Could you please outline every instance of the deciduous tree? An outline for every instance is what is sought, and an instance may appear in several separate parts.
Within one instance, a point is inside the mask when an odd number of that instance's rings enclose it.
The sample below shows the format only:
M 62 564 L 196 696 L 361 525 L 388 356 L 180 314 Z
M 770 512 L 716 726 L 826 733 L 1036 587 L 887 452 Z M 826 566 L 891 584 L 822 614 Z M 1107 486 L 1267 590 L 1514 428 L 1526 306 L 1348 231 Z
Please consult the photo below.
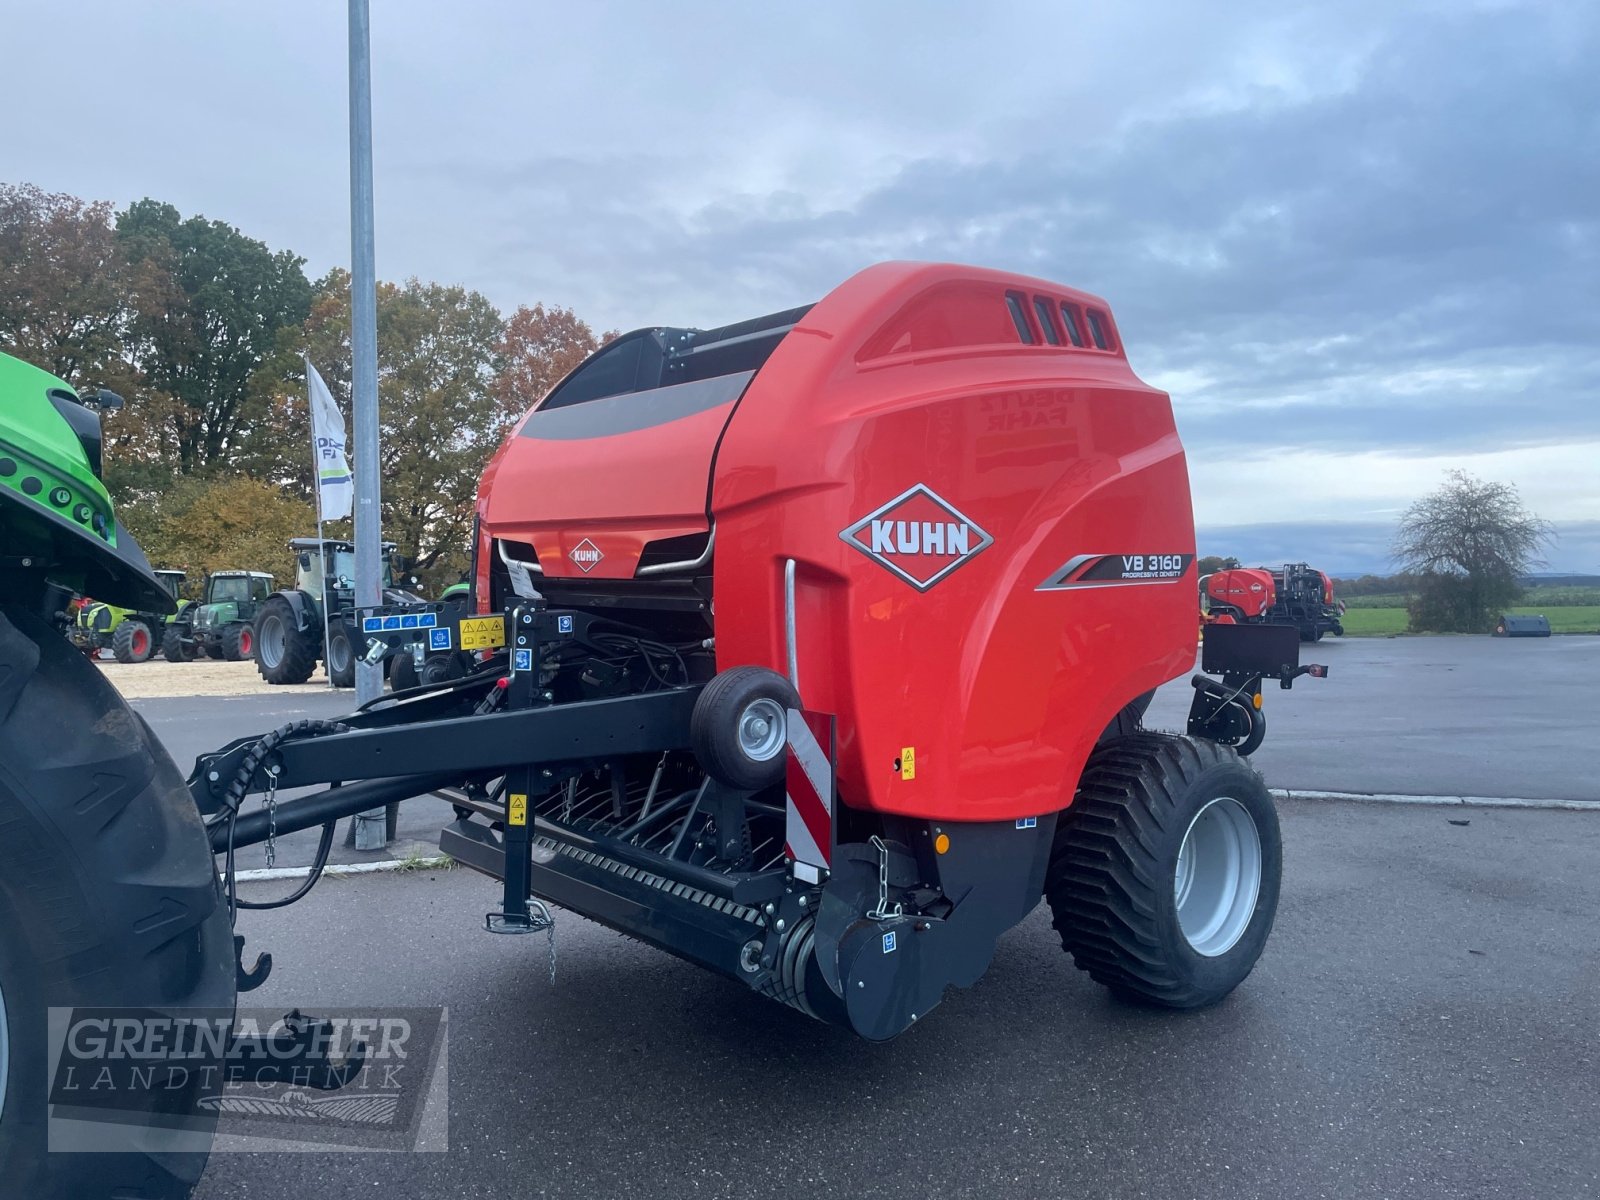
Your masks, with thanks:
M 113 229 L 113 208 L 109 202 L 87 202 L 70 195 L 45 192 L 36 186 L 0 184 L 0 348 L 76 384 L 124 385 L 123 340 L 128 321 L 129 267 Z
M 115 233 L 130 262 L 141 269 L 129 334 L 131 356 L 145 390 L 168 398 L 175 403 L 151 405 L 139 421 L 129 422 L 128 439 L 136 440 L 139 425 L 155 444 L 166 449 L 175 472 L 189 474 L 231 462 L 244 431 L 267 416 L 269 394 L 259 373 L 263 363 L 279 346 L 282 333 L 306 321 L 312 293 L 297 254 L 273 250 L 229 225 L 197 216 L 184 219 L 173 206 L 146 199 L 131 205 L 117 220 Z
M 1517 599 L 1520 576 L 1539 561 L 1538 554 L 1552 536 L 1551 526 L 1526 509 L 1512 484 L 1480 480 L 1460 470 L 1452 470 L 1441 487 L 1414 503 L 1403 516 L 1394 540 L 1393 555 L 1406 571 L 1417 574 L 1417 590 L 1408 610 L 1413 631 L 1484 632 L 1498 611 Z
M 198 595 L 198 579 L 205 573 L 221 569 L 251 569 L 272 571 L 282 587 L 293 577 L 292 561 L 286 546 L 290 537 L 302 535 L 315 523 L 308 501 L 288 494 L 269 483 L 236 476 L 215 478 L 188 477 L 180 480 L 164 493 L 128 510 L 124 518 L 155 566 L 188 570 L 191 591 Z

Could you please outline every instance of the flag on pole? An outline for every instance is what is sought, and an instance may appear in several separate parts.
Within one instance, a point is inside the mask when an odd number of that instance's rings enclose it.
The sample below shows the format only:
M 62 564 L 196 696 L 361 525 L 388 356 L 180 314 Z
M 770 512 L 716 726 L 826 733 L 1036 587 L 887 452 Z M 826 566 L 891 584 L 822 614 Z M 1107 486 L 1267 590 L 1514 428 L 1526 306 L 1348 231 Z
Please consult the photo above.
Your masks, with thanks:
M 350 517 L 353 505 L 353 480 L 347 457 L 346 429 L 342 415 L 325 382 L 307 357 L 306 365 L 314 447 L 320 520 L 329 521 Z

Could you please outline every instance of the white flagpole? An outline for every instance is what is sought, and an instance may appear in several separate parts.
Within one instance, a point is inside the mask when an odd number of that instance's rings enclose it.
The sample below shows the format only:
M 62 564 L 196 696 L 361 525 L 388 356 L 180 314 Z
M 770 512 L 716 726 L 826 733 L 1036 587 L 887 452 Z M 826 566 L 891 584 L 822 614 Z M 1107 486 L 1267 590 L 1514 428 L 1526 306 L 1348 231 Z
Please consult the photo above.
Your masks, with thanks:
M 315 402 L 312 393 L 312 367 L 309 356 L 305 354 L 308 406 L 308 421 L 313 451 L 313 498 L 317 521 L 319 580 L 322 615 L 324 628 L 323 655 L 324 669 L 330 691 L 335 689 L 328 664 L 329 620 L 329 607 L 327 599 L 327 582 L 328 566 L 323 529 L 320 454 L 316 434 Z

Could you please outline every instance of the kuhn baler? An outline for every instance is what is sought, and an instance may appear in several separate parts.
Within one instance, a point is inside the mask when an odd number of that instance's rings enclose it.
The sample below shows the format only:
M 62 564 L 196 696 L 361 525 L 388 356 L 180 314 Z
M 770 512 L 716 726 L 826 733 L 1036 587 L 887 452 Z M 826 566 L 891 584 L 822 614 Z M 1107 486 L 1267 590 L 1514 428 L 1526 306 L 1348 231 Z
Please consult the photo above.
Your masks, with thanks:
M 247 741 L 201 761 L 192 782 L 219 846 L 259 838 L 266 816 L 236 811 L 270 762 L 279 787 L 345 781 L 337 792 L 276 807 L 278 832 L 446 784 L 460 817 L 441 837 L 446 852 L 504 883 L 503 903 L 486 921 L 498 933 L 545 928 L 550 901 L 746 983 L 754 990 L 876 1040 L 894 1036 L 985 970 L 998 937 L 1047 897 L 1066 947 L 1094 977 L 1125 995 L 1182 1008 L 1216 1001 L 1251 970 L 1273 920 L 1280 866 L 1276 818 L 1262 783 L 1228 747 L 1260 740 L 1260 680 L 1301 674 L 1292 630 L 1218 630 L 1197 688 L 1188 739 L 1140 729 L 1152 692 L 1193 664 L 1194 538 L 1186 469 L 1168 398 L 1134 376 L 1104 300 L 1038 280 L 955 266 L 889 264 L 862 272 L 816 304 L 713 330 L 653 327 L 619 338 L 577 368 L 527 413 L 485 472 L 478 501 L 474 614 L 373 610 L 363 620 L 373 655 L 422 638 L 434 649 L 478 651 L 486 665 L 468 679 L 370 707 L 335 730 L 292 730 L 266 747 Z
M 16 705 L 0 736 L 37 740 L 55 699 L 76 687 L 129 764 L 155 762 L 130 810 L 172 827 L 148 845 L 185 857 L 184 888 L 138 896 L 187 916 L 185 951 L 205 968 L 227 942 L 194 865 L 197 838 L 225 857 L 227 913 L 235 911 L 233 848 L 321 825 L 320 871 L 340 817 L 434 791 L 457 806 L 442 848 L 501 883 L 486 929 L 511 934 L 553 931 L 553 903 L 745 983 L 753 991 L 874 1040 L 894 1037 L 986 971 L 998 938 L 1045 899 L 1074 962 L 1122 997 L 1182 1009 L 1220 1000 L 1253 969 L 1274 919 L 1282 865 L 1277 816 L 1262 780 L 1237 757 L 1263 735 L 1261 682 L 1304 675 L 1295 629 L 1273 625 L 1208 627 L 1186 737 L 1142 729 L 1152 692 L 1193 665 L 1195 558 L 1187 473 L 1168 398 L 1134 376 L 1104 300 L 1040 280 L 957 266 L 892 264 L 865 270 L 813 305 L 717 329 L 653 328 L 612 341 L 536 403 L 485 472 L 478 504 L 473 605 L 410 605 L 358 613 L 368 662 L 413 645 L 477 658 L 471 675 L 394 694 L 335 722 L 302 721 L 200 757 L 188 782 L 194 809 L 173 803 L 171 763 L 91 669 L 36 615 L 60 604 L 50 584 L 83 543 L 73 587 L 110 572 L 129 596 L 159 588 L 122 530 L 113 551 L 31 509 L 0 507 L 8 535 L 32 538 L 6 580 L 0 701 L 37 675 L 55 681 Z M 0 972 L 6 1002 L 77 1004 L 70 979 Z M 15 796 L 0 789 L 1 815 L 73 803 L 55 763 Z M 190 1175 L 194 1164 L 156 1143 L 104 1166 Z M 94 1195 L 67 1166 L 36 1172 L 35 1195 Z M 154 1008 L 188 1004 L 169 971 L 126 1001 Z M 246 970 L 236 937 L 228 998 L 263 981 L 268 963 Z M 80 851 L 60 850 L 60 869 L 92 891 Z M 97 741 L 81 750 L 85 765 L 116 757 Z M 307 1047 L 322 1045 L 315 1021 L 295 1020 Z M 282 789 L 336 785 L 280 802 Z M 34 1161 L 0 1140 L 0 1159 Z M 143 953 L 135 931 L 113 944 Z

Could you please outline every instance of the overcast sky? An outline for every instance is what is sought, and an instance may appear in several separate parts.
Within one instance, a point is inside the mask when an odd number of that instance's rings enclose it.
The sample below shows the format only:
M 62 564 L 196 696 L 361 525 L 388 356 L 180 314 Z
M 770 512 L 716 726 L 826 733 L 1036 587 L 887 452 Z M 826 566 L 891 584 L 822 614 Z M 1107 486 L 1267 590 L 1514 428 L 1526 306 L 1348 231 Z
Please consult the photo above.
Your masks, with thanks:
M 1552 567 L 1600 572 L 1600 3 L 1319 2 L 1315 4 L 825 2 L 780 4 L 373 0 L 377 258 L 381 276 L 466 283 L 506 308 L 537 300 L 572 306 L 597 328 L 720 323 L 813 300 L 858 268 L 885 258 L 947 259 L 1028 271 L 1109 297 L 1140 375 L 1172 393 L 1190 456 L 1202 549 L 1256 558 L 1310 557 L 1338 571 L 1380 568 L 1394 517 L 1452 466 L 1516 483 L 1531 506 L 1561 527 Z M 0 176 L 121 204 L 150 194 L 305 255 L 312 275 L 349 261 L 345 4 L 104 1 L 22 5 L 7 15 L 9 105 L 0 117 Z

